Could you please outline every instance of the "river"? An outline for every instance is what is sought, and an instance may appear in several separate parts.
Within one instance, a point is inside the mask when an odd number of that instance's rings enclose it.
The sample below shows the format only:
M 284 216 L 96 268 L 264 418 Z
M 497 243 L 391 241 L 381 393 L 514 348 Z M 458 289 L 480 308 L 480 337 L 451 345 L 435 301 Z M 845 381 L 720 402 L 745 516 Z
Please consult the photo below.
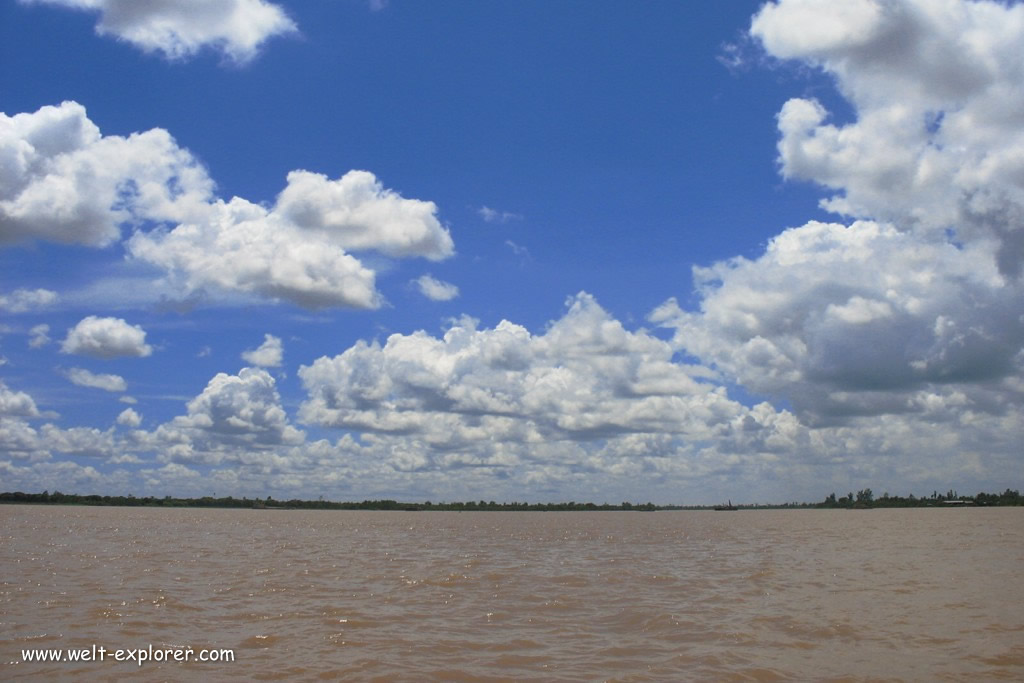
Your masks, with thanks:
M 254 510 L 0 505 L 0 679 L 87 680 L 678 681 L 683 680 L 1024 680 L 1024 508 L 608 512 L 415 512 Z M 149 648 L 230 650 L 234 662 L 121 661 L 23 662 L 23 649 L 92 649 L 124 650 Z

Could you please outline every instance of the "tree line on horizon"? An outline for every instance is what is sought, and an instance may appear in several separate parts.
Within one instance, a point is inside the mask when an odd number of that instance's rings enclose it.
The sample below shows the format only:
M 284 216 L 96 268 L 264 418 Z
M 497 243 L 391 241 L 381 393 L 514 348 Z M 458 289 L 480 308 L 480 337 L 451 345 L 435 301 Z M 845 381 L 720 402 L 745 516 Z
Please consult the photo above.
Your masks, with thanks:
M 955 489 L 949 489 L 945 494 L 934 490 L 930 496 L 926 495 L 918 497 L 911 493 L 907 497 L 891 495 L 887 492 L 876 498 L 870 488 L 859 490 L 856 494 L 851 492 L 837 499 L 834 492 L 815 507 L 836 508 L 844 508 L 861 506 L 878 507 L 928 507 L 953 503 L 983 506 L 1017 506 L 1024 505 L 1024 500 L 1019 492 L 1008 488 L 1002 493 L 979 493 L 973 496 L 959 495 Z
M 0 503 L 151 507 L 190 507 L 280 509 L 449 511 L 644 511 L 667 510 L 708 510 L 716 507 L 711 505 L 656 505 L 650 502 L 609 504 L 581 503 L 574 501 L 555 503 L 498 502 L 485 500 L 460 502 L 401 502 L 389 499 L 369 500 L 358 502 L 338 502 L 325 500 L 321 497 L 317 500 L 277 500 L 268 495 L 265 499 L 227 496 L 218 498 L 207 496 L 199 498 L 113 496 L 68 494 L 45 491 L 41 493 L 0 492 Z M 947 506 L 951 503 L 963 505 L 990 506 L 1023 506 L 1024 499 L 1018 491 L 1007 488 L 1003 493 L 979 493 L 973 496 L 959 495 L 953 488 L 943 494 L 935 491 L 929 496 L 894 496 L 886 492 L 876 498 L 870 487 L 838 498 L 834 492 L 819 503 L 796 502 L 777 504 L 738 504 L 735 509 L 846 509 Z

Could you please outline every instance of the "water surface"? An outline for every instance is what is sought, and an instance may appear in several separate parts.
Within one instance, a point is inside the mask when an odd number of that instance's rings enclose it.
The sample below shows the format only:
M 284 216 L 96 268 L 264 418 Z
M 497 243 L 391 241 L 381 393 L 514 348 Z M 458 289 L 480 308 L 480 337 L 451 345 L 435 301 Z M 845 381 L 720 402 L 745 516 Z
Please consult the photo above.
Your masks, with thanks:
M 563 681 L 779 680 L 1024 680 L 1024 508 L 698 512 L 440 512 L 308 511 L 0 506 L 0 677 L 75 680 L 230 680 L 503 680 Z M 22 648 L 90 647 L 95 643 L 109 648 L 154 647 L 231 648 L 234 663 L 22 663 Z

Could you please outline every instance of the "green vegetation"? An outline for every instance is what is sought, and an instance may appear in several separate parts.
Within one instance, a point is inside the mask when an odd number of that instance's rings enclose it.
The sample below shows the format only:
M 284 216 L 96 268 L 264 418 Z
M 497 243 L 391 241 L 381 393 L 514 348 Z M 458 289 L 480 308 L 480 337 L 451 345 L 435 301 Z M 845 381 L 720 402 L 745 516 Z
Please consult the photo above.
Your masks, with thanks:
M 151 497 L 83 495 L 44 492 L 40 493 L 0 492 L 0 503 L 165 507 L 203 507 L 277 509 L 372 510 L 398 510 L 419 511 L 436 510 L 459 511 L 602 511 L 709 510 L 714 506 L 696 505 L 661 505 L 624 502 L 619 504 L 569 503 L 531 503 L 486 501 L 405 503 L 387 499 L 356 502 L 335 502 L 322 500 L 297 500 L 278 501 L 269 496 L 265 499 L 224 497 L 176 498 L 169 496 L 162 498 Z M 834 492 L 819 503 L 792 503 L 761 505 L 736 505 L 740 509 L 785 509 L 840 508 L 855 509 L 893 507 L 950 507 L 960 505 L 995 506 L 1023 506 L 1024 499 L 1018 491 L 1008 489 L 1001 494 L 979 493 L 974 496 L 959 495 L 952 489 L 943 495 L 935 491 L 929 496 L 892 496 L 887 492 L 878 497 L 868 488 L 837 498 Z
M 179 507 L 208 507 L 276 509 L 375 510 L 406 510 L 410 511 L 429 510 L 480 511 L 545 511 L 628 510 L 651 511 L 661 509 L 680 509 L 679 506 L 657 506 L 649 502 L 644 504 L 624 502 L 620 504 L 569 503 L 500 503 L 489 501 L 404 503 L 389 499 L 367 500 L 360 502 L 337 502 L 322 500 L 276 500 L 269 496 L 265 499 L 235 498 L 230 496 L 218 498 L 208 496 L 197 498 L 151 497 L 83 495 L 44 492 L 39 494 L 16 492 L 0 493 L 0 503 L 51 504 L 106 506 Z
M 980 493 L 974 496 L 960 495 L 951 488 L 945 495 L 934 490 L 931 495 L 917 497 L 911 493 L 906 496 L 891 495 L 887 492 L 876 498 L 870 488 L 838 498 L 834 492 L 822 502 L 811 506 L 822 508 L 843 508 L 866 507 L 879 508 L 902 507 L 927 507 L 965 505 L 992 506 L 1024 506 L 1024 499 L 1018 491 L 1009 489 L 1000 494 Z

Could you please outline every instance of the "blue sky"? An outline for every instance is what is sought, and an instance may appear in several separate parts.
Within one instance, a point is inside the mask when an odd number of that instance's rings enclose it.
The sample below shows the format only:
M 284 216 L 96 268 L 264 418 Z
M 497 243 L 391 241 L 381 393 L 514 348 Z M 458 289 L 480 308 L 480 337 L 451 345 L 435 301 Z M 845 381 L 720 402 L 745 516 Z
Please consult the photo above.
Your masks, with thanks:
M 709 502 L 807 499 L 867 487 L 899 493 L 1020 487 L 1024 366 L 1021 274 L 1024 204 L 1024 87 L 1017 47 L 1024 31 L 1023 8 L 982 2 L 627 3 L 358 1 L 177 3 L 103 0 L 11 0 L 0 9 L 0 488 L 110 493 L 355 498 Z

